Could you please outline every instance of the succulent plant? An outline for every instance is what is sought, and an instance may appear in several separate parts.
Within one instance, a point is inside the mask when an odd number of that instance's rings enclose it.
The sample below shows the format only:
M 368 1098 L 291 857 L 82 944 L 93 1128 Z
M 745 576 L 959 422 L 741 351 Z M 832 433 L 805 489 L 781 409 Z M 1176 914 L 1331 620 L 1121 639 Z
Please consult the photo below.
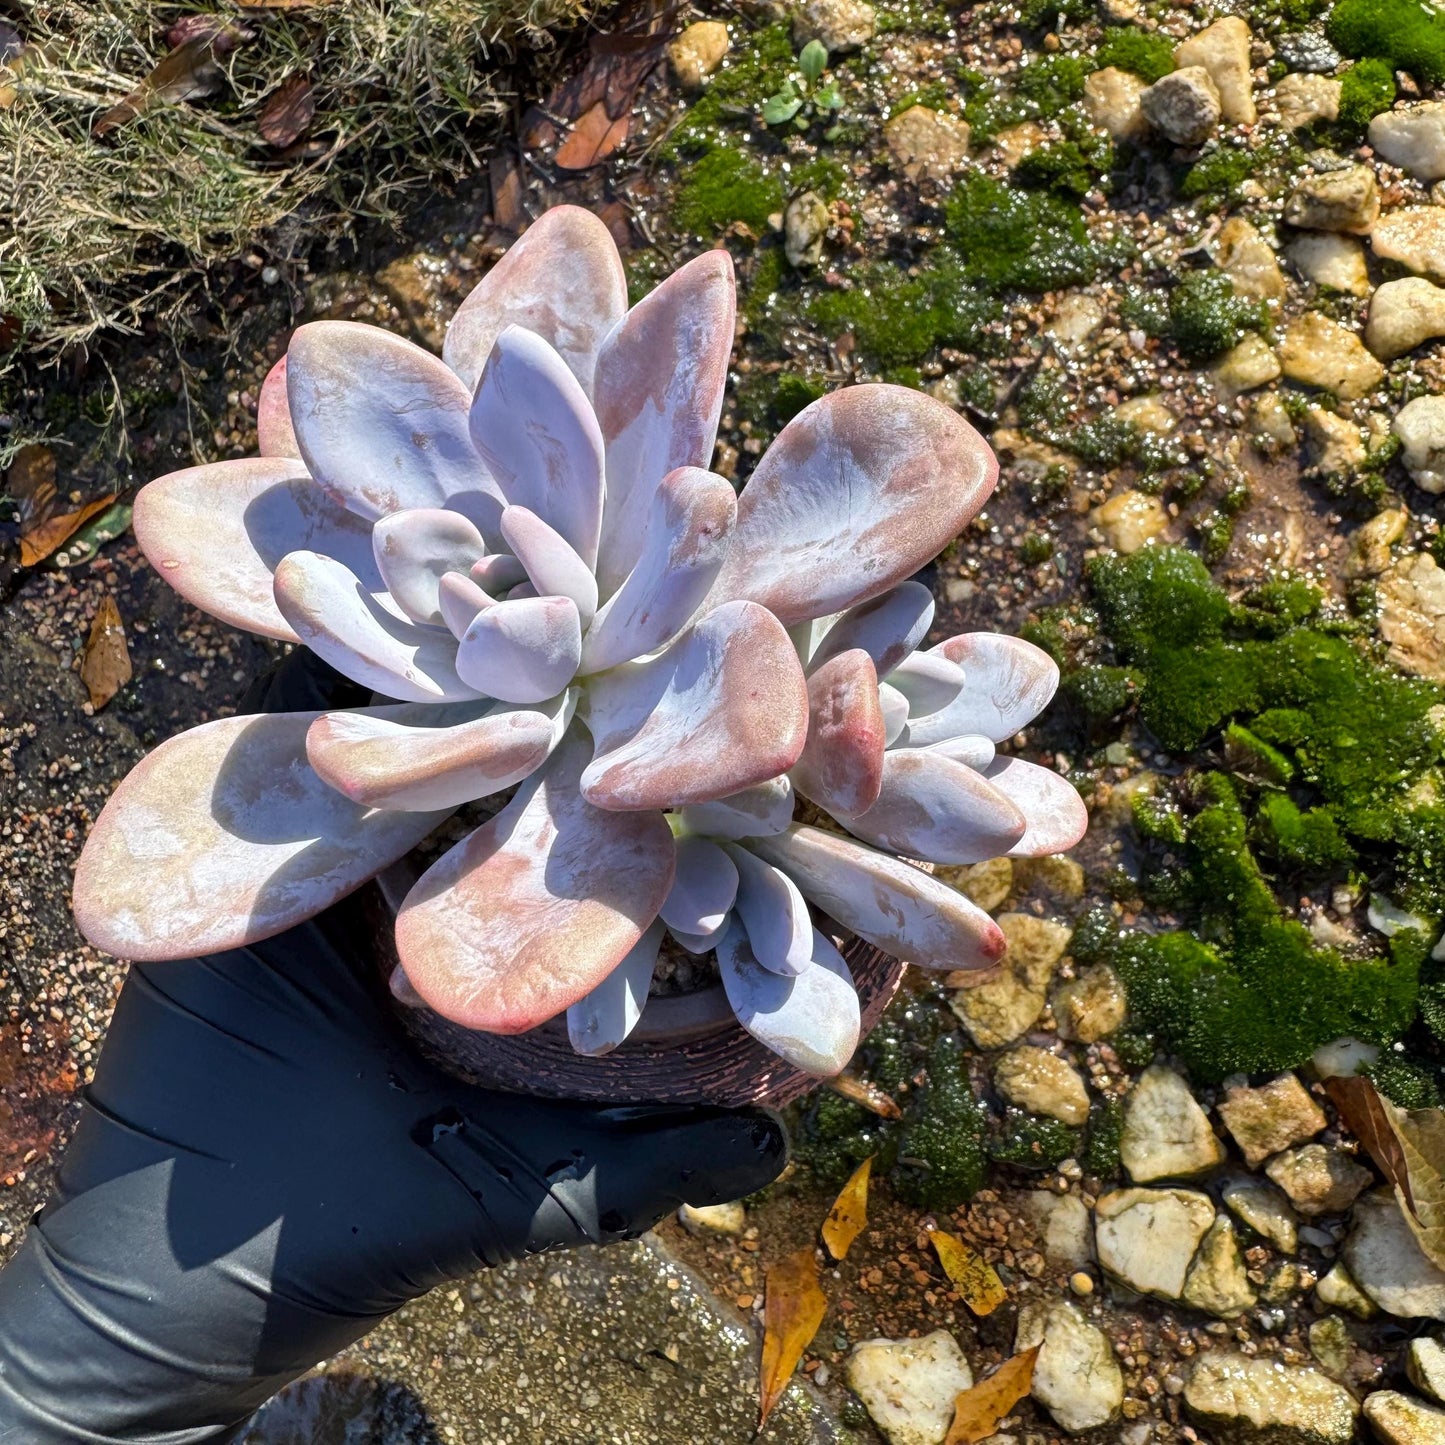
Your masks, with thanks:
M 440 1015 L 476 1030 L 517 1034 L 564 1013 L 579 1053 L 615 1049 L 640 1017 L 665 931 L 691 953 L 713 952 L 742 1027 L 800 1068 L 822 1076 L 843 1068 L 857 1041 L 860 1011 L 848 969 L 827 931 L 835 925 L 926 968 L 987 968 L 1003 955 L 1004 938 L 986 913 L 906 858 L 953 864 L 1068 848 L 1082 834 L 1086 816 L 1074 789 L 1054 772 L 994 752 L 1050 700 L 1058 675 L 1047 655 L 1017 639 L 976 632 L 918 651 L 934 617 L 929 590 L 908 578 L 960 531 L 991 493 L 997 469 L 985 442 L 947 406 L 903 387 L 859 385 L 819 399 L 784 428 L 740 494 L 710 470 L 735 325 L 732 262 L 720 249 L 689 262 L 629 311 L 621 261 L 605 227 L 585 210 L 548 211 L 479 283 L 451 321 L 441 359 L 384 330 L 339 320 L 303 324 L 260 391 L 258 456 L 172 472 L 139 492 L 134 523 L 144 553 L 182 596 L 230 624 L 307 647 L 377 696 L 374 707 L 218 719 L 164 742 L 125 779 L 95 824 L 76 873 L 75 915 L 92 943 L 130 959 L 181 958 L 259 940 L 315 914 L 410 851 L 460 806 L 516 786 L 510 801 L 421 875 L 396 916 L 403 982 Z M 798 796 L 817 808 L 814 825 L 793 821 Z

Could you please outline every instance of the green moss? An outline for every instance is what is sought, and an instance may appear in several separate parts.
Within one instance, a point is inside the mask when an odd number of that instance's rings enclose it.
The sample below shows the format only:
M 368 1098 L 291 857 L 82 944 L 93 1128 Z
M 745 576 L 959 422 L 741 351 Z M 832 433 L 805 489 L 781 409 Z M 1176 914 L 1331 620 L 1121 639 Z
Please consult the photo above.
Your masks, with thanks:
M 1020 559 L 1027 565 L 1038 565 L 1048 560 L 1054 554 L 1054 544 L 1052 539 L 1040 533 L 1032 532 L 1024 536 L 1019 545 Z
M 1395 863 L 1395 895 L 1403 907 L 1424 918 L 1437 918 L 1445 914 L 1445 804 L 1428 804 L 1406 810 L 1396 818 L 1393 829 L 1393 837 L 1400 850 Z
M 1052 1118 L 1033 1114 L 1010 1107 L 995 1125 L 988 1144 L 988 1156 L 996 1162 L 1031 1171 L 1040 1171 L 1054 1168 L 1065 1159 L 1079 1156 L 1083 1139 L 1082 1132 Z
M 1063 20 L 1081 21 L 1091 17 L 1092 7 L 1088 0 L 1022 0 L 1019 9 L 1021 25 L 1028 29 L 1051 27 Z
M 952 99 L 954 92 L 947 82 L 942 80 L 935 80 L 906 93 L 890 104 L 888 115 L 890 119 L 902 114 L 916 105 L 921 105 L 934 110 L 947 110 Z
M 784 21 L 740 37 L 702 94 L 691 102 L 662 152 L 669 159 L 706 153 L 724 143 L 726 130 L 737 121 L 750 121 L 786 75 L 792 72 L 795 58 L 788 24 Z
M 1261 850 L 1286 867 L 1321 874 L 1354 861 L 1355 852 L 1342 833 L 1332 810 L 1324 806 L 1302 809 L 1289 797 L 1275 792 L 1260 801 L 1255 833 Z
M 1198 160 L 1186 171 L 1179 184 L 1179 194 L 1186 199 L 1205 198 L 1220 202 L 1237 197 L 1243 183 L 1255 175 L 1261 164 L 1261 158 L 1243 146 L 1234 144 L 1222 144 Z
M 898 1141 L 897 1161 L 891 1177 L 898 1194 L 907 1202 L 928 1210 L 947 1211 L 967 1201 L 983 1184 L 987 1175 L 986 1137 L 989 1113 L 972 1093 L 964 1049 L 958 1035 L 945 1035 L 935 1043 L 928 1054 L 926 1086 L 911 1098 Z
M 823 1185 L 839 1188 L 863 1160 L 879 1153 L 886 1135 L 885 1121 L 827 1089 L 820 1089 L 812 1096 L 794 1131 L 793 1156 L 808 1168 Z
M 1248 329 L 1263 330 L 1268 326 L 1268 314 L 1264 303 L 1237 296 L 1228 277 L 1218 271 L 1194 271 L 1187 274 L 1170 294 L 1170 335 L 1185 357 L 1194 361 L 1211 360 L 1238 344 Z
M 1024 184 L 1079 200 L 1100 184 L 1113 164 L 1113 149 L 1107 139 L 1100 137 L 1079 141 L 1068 139 L 1040 147 L 1025 156 L 1014 170 L 1015 176 Z
M 1108 30 L 1093 58 L 1098 68 L 1114 67 L 1134 73 L 1151 84 L 1175 69 L 1174 44 L 1167 36 L 1132 26 Z
M 1087 1173 L 1101 1180 L 1115 1179 L 1121 1172 L 1120 1148 L 1124 1123 L 1124 1105 L 1122 1099 L 1110 1098 L 1094 1106 L 1090 1114 L 1087 1143 L 1081 1161 Z
M 733 223 L 741 221 L 759 233 L 766 228 L 768 216 L 783 208 L 785 194 L 782 179 L 767 172 L 759 162 L 743 151 L 720 147 L 695 160 L 686 172 L 675 198 L 674 216 L 681 229 L 710 241 Z
M 1040 58 L 1015 73 L 1011 84 L 973 72 L 963 72 L 959 79 L 969 93 L 964 106 L 964 116 L 979 141 L 990 139 L 999 131 L 1028 121 L 1047 120 L 1057 117 L 1082 97 L 1087 67 L 1075 56 L 1055 55 Z
M 1441 1103 L 1440 1090 L 1436 1079 L 1431 1072 L 1402 1058 L 1386 1052 L 1377 1062 L 1362 1071 L 1369 1076 L 1379 1092 L 1398 1107 L 1410 1110 L 1439 1107 Z
M 1296 771 L 1293 764 L 1286 755 L 1273 747 L 1240 723 L 1232 722 L 1224 729 L 1225 762 L 1231 771 L 1253 783 L 1283 789 L 1295 776 Z
M 1338 121 L 1341 127 L 1355 135 L 1364 131 L 1373 116 L 1389 109 L 1394 103 L 1396 92 L 1394 69 L 1388 61 L 1375 58 L 1361 60 L 1342 76 Z
M 1445 16 L 1422 0 L 1338 0 L 1326 24 L 1326 35 L 1337 48 L 1350 57 L 1376 57 L 1430 85 L 1445 82 Z
M 1093 664 L 1071 671 L 1063 683 L 1062 700 L 1078 712 L 1091 729 L 1121 715 L 1134 700 L 1137 684 L 1135 677 L 1127 668 Z

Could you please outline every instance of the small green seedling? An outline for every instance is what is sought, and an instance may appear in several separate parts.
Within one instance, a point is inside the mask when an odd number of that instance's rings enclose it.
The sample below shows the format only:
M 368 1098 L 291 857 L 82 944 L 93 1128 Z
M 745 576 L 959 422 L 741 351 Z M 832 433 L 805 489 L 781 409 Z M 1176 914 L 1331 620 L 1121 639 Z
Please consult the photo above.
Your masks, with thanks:
M 779 90 L 764 102 L 761 114 L 765 123 L 770 126 L 793 125 L 798 131 L 805 131 L 813 121 L 834 113 L 843 106 L 843 100 L 833 80 L 820 84 L 828 65 L 828 50 L 817 40 L 811 40 L 797 56 L 797 74 L 786 78 Z

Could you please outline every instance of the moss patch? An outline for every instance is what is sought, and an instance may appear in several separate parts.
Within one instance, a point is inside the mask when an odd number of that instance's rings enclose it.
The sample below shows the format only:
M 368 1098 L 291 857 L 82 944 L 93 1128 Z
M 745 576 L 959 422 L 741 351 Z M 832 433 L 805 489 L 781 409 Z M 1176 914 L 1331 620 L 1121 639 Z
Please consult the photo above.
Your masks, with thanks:
M 1374 116 L 1387 110 L 1393 105 L 1396 94 L 1394 69 L 1390 62 L 1376 58 L 1365 58 L 1349 69 L 1342 78 L 1338 121 L 1341 128 L 1352 134 L 1363 132 Z
M 1212 360 L 1239 343 L 1247 330 L 1267 330 L 1270 321 L 1265 303 L 1237 296 L 1228 277 L 1218 271 L 1197 270 L 1189 272 L 1164 295 L 1156 288 L 1138 288 L 1125 295 L 1121 308 L 1124 319 L 1152 336 L 1171 339 L 1186 358 L 1197 363 Z
M 680 227 L 710 241 L 729 225 L 739 220 L 758 232 L 766 228 L 768 216 L 781 209 L 785 198 L 783 182 L 743 151 L 719 147 L 693 162 L 676 194 L 674 215 Z
M 1419 79 L 1436 85 L 1445 80 L 1445 15 L 1420 0 L 1338 0 L 1325 27 L 1328 38 L 1343 53 L 1352 57 L 1375 57 L 1388 62 L 1391 68 L 1404 70 Z
M 1165 35 L 1131 26 L 1109 30 L 1095 52 L 1094 61 L 1098 68 L 1115 67 L 1131 72 L 1152 84 L 1175 69 L 1173 42 Z

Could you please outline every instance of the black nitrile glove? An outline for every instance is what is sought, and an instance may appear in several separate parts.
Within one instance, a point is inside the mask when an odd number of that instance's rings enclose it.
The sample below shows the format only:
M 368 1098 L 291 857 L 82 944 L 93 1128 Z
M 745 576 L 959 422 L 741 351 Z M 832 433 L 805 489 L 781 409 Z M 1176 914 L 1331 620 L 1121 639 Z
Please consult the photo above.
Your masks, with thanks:
M 308 924 L 253 947 L 191 961 L 133 966 L 123 988 L 77 1132 L 60 1168 L 57 1190 L 0 1279 L 0 1445 L 231 1441 L 254 1410 L 284 1384 L 435 1285 L 529 1252 L 635 1236 L 680 1204 L 734 1200 L 776 1177 L 786 1154 L 781 1125 L 765 1112 L 559 1104 L 470 1088 L 437 1071 L 410 1049 L 375 978 L 363 908 L 349 899 Z M 301 652 L 252 693 L 252 712 L 354 704 L 343 680 Z

